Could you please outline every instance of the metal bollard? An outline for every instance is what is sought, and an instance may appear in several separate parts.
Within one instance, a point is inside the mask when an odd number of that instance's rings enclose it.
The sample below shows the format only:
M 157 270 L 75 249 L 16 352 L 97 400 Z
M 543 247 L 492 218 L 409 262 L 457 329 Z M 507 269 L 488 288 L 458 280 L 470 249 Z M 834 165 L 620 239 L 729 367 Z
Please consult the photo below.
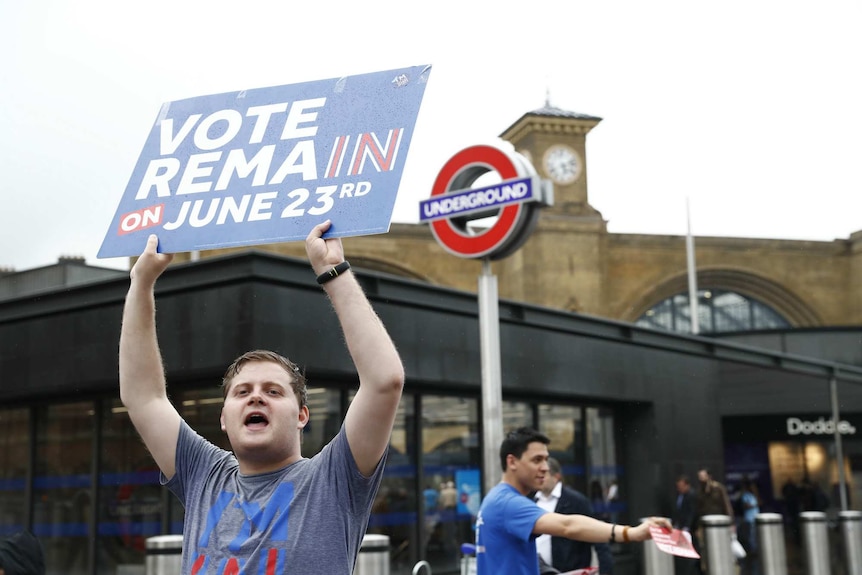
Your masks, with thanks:
M 831 571 L 826 513 L 817 511 L 800 512 L 800 523 L 803 540 L 803 545 L 807 568 L 806 575 L 830 575 Z
M 181 575 L 182 548 L 183 535 L 163 535 L 147 538 L 145 545 L 146 549 L 146 557 L 145 561 L 146 571 L 146 575 Z
M 862 512 L 858 511 L 842 511 L 838 513 L 841 526 L 846 559 L 846 575 L 862 575 Z
M 651 541 L 646 541 L 644 544 L 644 575 L 668 575 L 674 573 L 674 556 L 662 551 Z M 641 518 L 641 524 L 649 518 Z
M 365 534 L 362 543 L 358 553 L 357 561 L 352 575 L 390 575 L 390 541 L 389 536 L 377 534 Z
M 708 570 L 709 575 L 736 575 L 735 560 L 731 546 L 731 518 L 726 515 L 706 515 L 701 518 L 701 524 L 704 532 L 705 548 Z
M 477 570 L 476 547 L 473 543 L 462 543 L 461 548 L 462 556 L 460 566 L 460 575 L 476 575 Z
M 762 575 L 788 575 L 786 550 L 783 527 L 783 515 L 776 513 L 760 513 L 755 517 Z

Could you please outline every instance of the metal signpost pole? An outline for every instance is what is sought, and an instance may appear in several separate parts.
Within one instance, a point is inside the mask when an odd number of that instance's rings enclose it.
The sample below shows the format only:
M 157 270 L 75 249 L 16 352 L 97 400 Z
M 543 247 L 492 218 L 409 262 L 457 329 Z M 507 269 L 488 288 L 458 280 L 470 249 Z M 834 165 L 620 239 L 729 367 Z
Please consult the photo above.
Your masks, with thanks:
M 498 293 L 496 276 L 492 275 L 490 259 L 484 258 L 482 268 L 482 273 L 479 277 L 478 292 L 480 337 L 482 376 L 481 382 L 483 438 L 484 442 L 483 459 L 485 473 L 484 494 L 491 490 L 501 479 L 502 474 L 498 455 L 499 447 L 503 439 L 502 417 L 501 365 L 500 350 Z
M 508 256 L 524 244 L 538 219 L 540 207 L 553 205 L 553 185 L 537 176 L 535 169 L 527 159 L 504 146 L 476 145 L 461 150 L 446 162 L 435 180 L 430 198 L 420 202 L 420 220 L 429 222 L 433 235 L 446 250 L 459 257 L 482 260 L 483 266 L 478 282 L 478 298 L 481 360 L 481 416 L 483 435 L 484 494 L 488 493 L 502 478 L 498 451 L 503 440 L 500 337 L 497 279 L 491 272 L 491 261 Z M 491 171 L 495 171 L 502 181 L 489 186 L 471 187 L 481 176 Z M 469 221 L 496 216 L 496 221 L 489 226 L 468 230 L 467 225 Z
M 830 393 L 834 431 L 834 440 L 836 452 L 836 467 L 838 475 L 839 485 L 840 509 L 847 512 L 847 498 L 843 450 L 840 426 L 840 418 L 837 383 L 837 368 L 835 368 L 830 379 Z

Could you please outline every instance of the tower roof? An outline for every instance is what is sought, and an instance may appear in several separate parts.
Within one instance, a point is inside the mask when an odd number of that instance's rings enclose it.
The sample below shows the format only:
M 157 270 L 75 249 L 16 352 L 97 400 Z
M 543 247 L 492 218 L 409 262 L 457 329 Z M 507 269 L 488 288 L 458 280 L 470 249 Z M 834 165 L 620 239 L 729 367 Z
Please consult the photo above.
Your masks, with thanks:
M 599 117 L 566 110 L 553 106 L 546 102 L 544 106 L 535 110 L 526 113 L 525 116 L 543 116 L 563 118 L 569 118 L 594 121 L 598 122 L 603 119 Z
M 599 117 L 561 109 L 546 102 L 544 106 L 524 114 L 500 134 L 501 138 L 509 141 L 516 140 L 528 133 L 535 130 L 546 130 L 550 129 L 556 131 L 561 130 L 585 134 L 603 120 Z

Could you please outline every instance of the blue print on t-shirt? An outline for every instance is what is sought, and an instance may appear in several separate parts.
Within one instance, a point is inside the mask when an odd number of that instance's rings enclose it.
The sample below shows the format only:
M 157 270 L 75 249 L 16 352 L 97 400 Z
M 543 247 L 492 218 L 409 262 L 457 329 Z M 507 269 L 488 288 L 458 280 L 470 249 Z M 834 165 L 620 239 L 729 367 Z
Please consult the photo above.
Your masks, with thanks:
M 206 525 L 199 539 L 199 547 L 204 548 L 209 545 L 210 536 L 216 530 L 226 511 L 230 507 L 241 510 L 244 518 L 236 533 L 236 537 L 229 543 L 228 548 L 232 553 L 238 553 L 254 532 L 268 532 L 267 539 L 272 542 L 286 542 L 288 538 L 288 522 L 290 505 L 294 497 L 294 486 L 292 482 L 286 482 L 279 485 L 275 490 L 271 498 L 263 508 L 257 501 L 248 502 L 239 500 L 236 494 L 225 491 L 221 492 L 214 502 L 207 515 Z

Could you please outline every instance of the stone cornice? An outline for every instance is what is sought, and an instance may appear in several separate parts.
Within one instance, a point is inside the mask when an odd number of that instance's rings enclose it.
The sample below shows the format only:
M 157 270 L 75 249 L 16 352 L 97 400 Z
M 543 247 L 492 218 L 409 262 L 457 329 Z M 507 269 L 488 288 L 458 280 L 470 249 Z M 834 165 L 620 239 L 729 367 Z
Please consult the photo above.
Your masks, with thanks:
M 543 134 L 564 135 L 585 135 L 598 124 L 598 120 L 589 120 L 573 118 L 560 118 L 529 115 L 524 116 L 499 136 L 508 141 L 520 141 L 535 132 Z

